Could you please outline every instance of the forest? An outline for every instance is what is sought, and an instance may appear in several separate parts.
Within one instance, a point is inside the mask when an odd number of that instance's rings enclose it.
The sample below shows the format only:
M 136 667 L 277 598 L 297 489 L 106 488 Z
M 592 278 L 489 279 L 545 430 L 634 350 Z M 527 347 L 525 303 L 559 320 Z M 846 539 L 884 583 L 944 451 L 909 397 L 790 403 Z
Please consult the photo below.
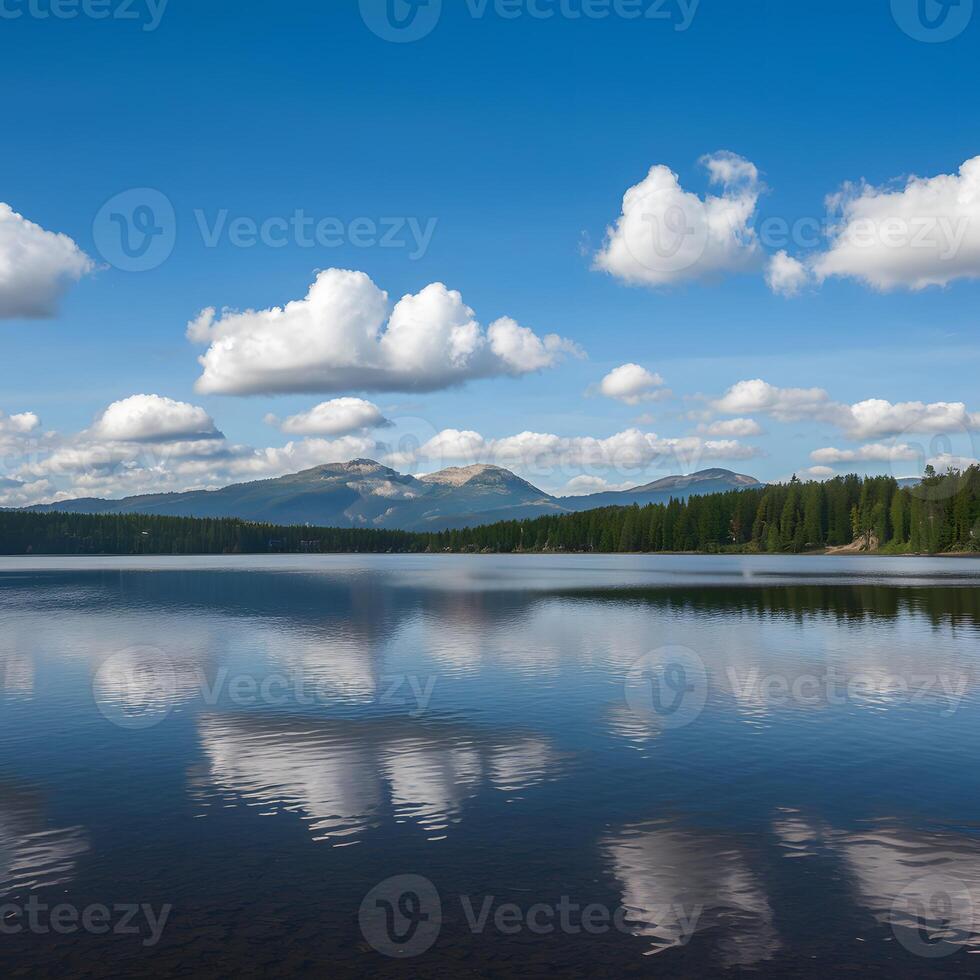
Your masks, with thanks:
M 632 553 L 645 552 L 763 553 L 802 553 L 843 547 L 894 554 L 931 554 L 980 551 L 980 467 L 937 474 L 930 468 L 916 486 L 901 486 L 891 477 L 842 476 L 825 482 L 791 482 L 643 506 L 616 507 L 466 528 L 428 532 L 265 525 L 233 519 L 206 519 L 132 515 L 84 515 L 58 512 L 0 511 L 0 555 L 80 555 L 317 553 L 536 552 Z

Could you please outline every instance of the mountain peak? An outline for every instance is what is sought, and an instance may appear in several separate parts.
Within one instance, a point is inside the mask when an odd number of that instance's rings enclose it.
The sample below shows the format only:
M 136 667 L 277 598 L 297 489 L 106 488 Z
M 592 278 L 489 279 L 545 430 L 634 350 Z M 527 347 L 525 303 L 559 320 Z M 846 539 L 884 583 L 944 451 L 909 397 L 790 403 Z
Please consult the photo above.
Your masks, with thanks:
M 666 477 L 640 487 L 635 488 L 633 492 L 676 489 L 684 489 L 701 484 L 707 484 L 718 482 L 728 484 L 730 489 L 759 486 L 759 481 L 752 477 L 736 473 L 730 470 L 721 468 L 710 468 L 690 474 Z
M 360 458 L 344 462 L 333 462 L 319 465 L 305 472 L 316 473 L 344 474 L 357 475 L 371 475 L 381 473 L 391 473 L 396 472 L 376 461 L 365 458 Z
M 418 478 L 423 482 L 452 486 L 462 486 L 475 479 L 489 475 L 503 478 L 520 479 L 510 471 L 498 466 L 490 464 L 476 464 L 464 467 L 450 467 Z

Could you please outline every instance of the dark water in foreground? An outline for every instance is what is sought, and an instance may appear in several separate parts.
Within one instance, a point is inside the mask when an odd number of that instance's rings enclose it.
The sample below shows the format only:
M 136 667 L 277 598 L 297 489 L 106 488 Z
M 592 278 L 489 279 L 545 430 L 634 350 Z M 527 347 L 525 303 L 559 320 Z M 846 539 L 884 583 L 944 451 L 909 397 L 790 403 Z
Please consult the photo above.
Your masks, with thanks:
M 7 976 L 589 976 L 826 975 L 832 971 L 891 977 L 980 974 L 980 563 L 953 560 L 382 556 L 346 559 L 308 556 L 240 559 L 4 560 L 0 563 L 0 970 Z

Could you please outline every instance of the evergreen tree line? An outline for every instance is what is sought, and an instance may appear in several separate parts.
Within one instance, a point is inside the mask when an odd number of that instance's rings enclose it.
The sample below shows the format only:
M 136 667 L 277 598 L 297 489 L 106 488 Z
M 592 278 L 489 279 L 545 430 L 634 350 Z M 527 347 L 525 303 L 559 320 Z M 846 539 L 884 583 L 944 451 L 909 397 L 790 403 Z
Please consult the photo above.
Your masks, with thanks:
M 737 552 L 798 553 L 859 542 L 864 548 L 891 553 L 936 553 L 980 550 L 980 467 L 938 475 L 929 469 L 920 485 L 901 488 L 893 478 L 847 476 L 820 483 L 799 481 L 678 500 L 645 506 L 616 507 L 440 532 L 270 526 L 233 519 L 204 519 L 133 515 L 93 515 L 0 511 L 0 554 L 126 555 L 161 554 L 464 552 Z

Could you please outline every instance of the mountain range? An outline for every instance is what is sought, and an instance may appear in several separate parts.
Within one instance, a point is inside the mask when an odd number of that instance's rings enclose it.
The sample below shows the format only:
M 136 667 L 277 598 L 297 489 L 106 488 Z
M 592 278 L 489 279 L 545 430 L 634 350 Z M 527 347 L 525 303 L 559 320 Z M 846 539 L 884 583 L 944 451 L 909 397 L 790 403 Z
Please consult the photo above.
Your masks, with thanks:
M 491 465 L 455 467 L 420 477 L 402 474 L 373 460 L 359 459 L 343 463 L 326 464 L 283 477 L 233 485 L 220 489 L 134 496 L 117 500 L 83 498 L 25 508 L 37 512 L 51 511 L 96 514 L 119 513 L 205 518 L 232 518 L 283 525 L 306 524 L 321 526 L 393 528 L 407 530 L 437 530 L 581 511 L 602 507 L 665 502 L 671 499 L 762 486 L 756 479 L 724 469 L 708 469 L 686 476 L 671 476 L 633 489 L 567 497 L 553 497 L 506 469 Z

